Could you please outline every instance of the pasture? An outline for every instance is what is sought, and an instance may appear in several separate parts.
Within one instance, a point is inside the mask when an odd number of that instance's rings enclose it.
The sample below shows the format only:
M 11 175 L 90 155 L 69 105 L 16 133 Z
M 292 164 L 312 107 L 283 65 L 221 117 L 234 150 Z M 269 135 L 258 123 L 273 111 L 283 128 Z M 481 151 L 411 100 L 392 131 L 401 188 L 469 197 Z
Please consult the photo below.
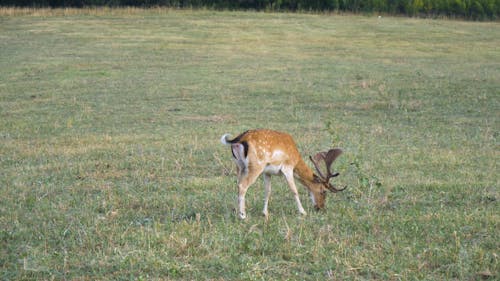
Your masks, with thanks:
M 500 26 L 498 22 L 480 23 L 445 20 L 308 14 L 120 9 L 41 10 L 1 9 L 0 14 L 0 279 L 5 280 L 400 280 L 475 280 L 499 278 L 500 191 L 498 171 L 500 118 Z M 261 215 L 264 193 L 261 179 L 247 193 L 247 220 L 236 219 L 236 173 L 229 149 L 218 142 L 222 134 L 263 127 L 286 131 L 294 136 L 303 157 L 334 146 L 345 150 L 334 166 L 341 174 L 335 182 L 349 185 L 347 191 L 328 195 L 326 211 L 316 213 L 303 187 L 298 188 L 307 216 L 300 217 L 284 179 L 274 176 L 268 223 Z

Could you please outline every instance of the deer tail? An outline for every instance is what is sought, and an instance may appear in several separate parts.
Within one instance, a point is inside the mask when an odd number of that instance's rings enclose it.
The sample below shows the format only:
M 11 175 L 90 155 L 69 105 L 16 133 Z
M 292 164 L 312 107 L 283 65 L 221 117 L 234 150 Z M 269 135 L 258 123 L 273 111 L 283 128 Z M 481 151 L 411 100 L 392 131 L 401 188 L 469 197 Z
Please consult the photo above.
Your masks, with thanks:
M 230 136 L 232 135 L 228 134 L 224 134 L 221 138 L 220 140 L 222 144 L 227 145 L 229 145 L 233 142 L 230 140 Z

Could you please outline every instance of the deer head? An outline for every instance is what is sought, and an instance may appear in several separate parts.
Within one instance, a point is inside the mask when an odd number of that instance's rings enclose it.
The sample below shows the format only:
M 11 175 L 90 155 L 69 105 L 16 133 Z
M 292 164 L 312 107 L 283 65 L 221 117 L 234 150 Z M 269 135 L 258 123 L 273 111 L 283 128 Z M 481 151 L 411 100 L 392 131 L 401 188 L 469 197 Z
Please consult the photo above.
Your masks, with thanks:
M 341 191 L 345 190 L 348 186 L 338 189 L 334 185 L 330 183 L 330 179 L 339 175 L 339 173 L 331 173 L 331 166 L 335 159 L 342 154 L 342 149 L 335 148 L 325 152 L 321 152 L 317 153 L 314 157 L 310 156 L 310 159 L 314 165 L 318 174 L 318 178 L 319 182 L 323 184 L 325 188 L 335 193 Z M 326 167 L 326 174 L 320 168 L 320 164 L 322 161 Z

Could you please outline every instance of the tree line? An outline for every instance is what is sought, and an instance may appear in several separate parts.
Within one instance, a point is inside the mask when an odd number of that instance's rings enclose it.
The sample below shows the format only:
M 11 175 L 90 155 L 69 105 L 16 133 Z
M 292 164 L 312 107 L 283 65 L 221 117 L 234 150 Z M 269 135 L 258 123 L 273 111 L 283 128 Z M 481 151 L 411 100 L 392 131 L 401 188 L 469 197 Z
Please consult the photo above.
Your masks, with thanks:
M 0 6 L 35 7 L 69 7 L 102 6 L 115 7 L 119 6 L 152 7 L 198 8 L 244 10 L 293 11 L 338 12 L 369 13 L 378 13 L 398 15 L 434 17 L 441 16 L 480 20 L 497 20 L 500 15 L 500 0 L 0 0 Z

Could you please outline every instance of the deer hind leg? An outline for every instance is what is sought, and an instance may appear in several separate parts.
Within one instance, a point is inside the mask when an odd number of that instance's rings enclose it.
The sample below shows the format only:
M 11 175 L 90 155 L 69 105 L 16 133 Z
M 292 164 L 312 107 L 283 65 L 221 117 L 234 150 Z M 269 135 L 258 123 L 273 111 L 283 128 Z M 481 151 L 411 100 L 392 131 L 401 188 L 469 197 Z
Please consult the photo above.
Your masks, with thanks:
M 293 194 L 296 202 L 299 213 L 303 215 L 306 215 L 306 213 L 301 203 L 298 192 L 297 187 L 296 187 L 293 175 L 293 171 L 290 171 L 286 170 L 288 171 L 283 171 L 283 173 L 285 177 L 289 187 Z
M 264 168 L 259 166 L 253 165 L 249 165 L 248 157 L 246 156 L 245 149 L 245 145 L 238 143 L 234 143 L 232 146 L 232 152 L 237 166 L 238 176 L 238 200 L 239 212 L 238 214 L 241 219 L 246 219 L 245 202 L 245 196 L 248 189 L 256 180 L 259 175 L 263 172 Z
M 264 174 L 264 181 L 265 193 L 264 204 L 263 213 L 267 221 L 268 217 L 268 204 L 270 196 L 271 190 L 271 176 L 267 174 Z
M 263 169 L 257 169 L 259 170 L 252 169 L 248 169 L 249 167 L 248 168 L 247 166 L 248 172 L 245 174 L 240 174 L 241 176 L 239 177 L 238 184 L 238 200 L 239 212 L 238 214 L 241 219 L 245 219 L 246 217 L 245 202 L 245 196 L 248 189 L 256 180 L 261 173 L 262 173 Z

